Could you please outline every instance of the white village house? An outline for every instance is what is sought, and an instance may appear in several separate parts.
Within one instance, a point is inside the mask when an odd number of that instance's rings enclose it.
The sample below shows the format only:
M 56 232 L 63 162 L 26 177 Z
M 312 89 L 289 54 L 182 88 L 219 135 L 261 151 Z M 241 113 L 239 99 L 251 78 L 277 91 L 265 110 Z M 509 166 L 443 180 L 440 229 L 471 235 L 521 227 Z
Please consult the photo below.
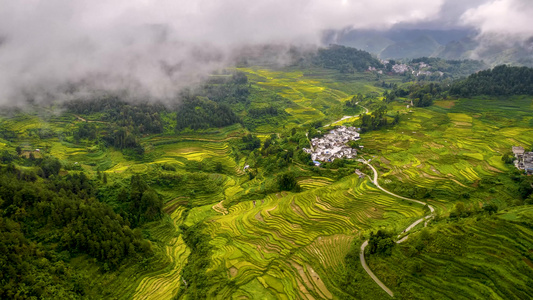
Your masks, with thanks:
M 360 136 L 355 127 L 350 127 L 340 126 L 340 127 L 331 131 L 321 138 L 313 138 L 311 141 L 312 149 L 304 148 L 303 151 L 310 154 L 313 161 L 318 162 L 318 161 L 331 162 L 339 158 L 346 158 L 350 159 L 355 157 L 357 154 L 356 150 L 346 145 L 347 142 L 352 141 L 359 140 Z M 318 165 L 320 163 L 314 163 Z
M 533 152 L 525 152 L 524 148 L 523 147 L 513 146 L 512 151 L 515 156 L 516 160 L 514 162 L 515 166 L 520 170 L 523 170 L 530 175 L 533 174 Z

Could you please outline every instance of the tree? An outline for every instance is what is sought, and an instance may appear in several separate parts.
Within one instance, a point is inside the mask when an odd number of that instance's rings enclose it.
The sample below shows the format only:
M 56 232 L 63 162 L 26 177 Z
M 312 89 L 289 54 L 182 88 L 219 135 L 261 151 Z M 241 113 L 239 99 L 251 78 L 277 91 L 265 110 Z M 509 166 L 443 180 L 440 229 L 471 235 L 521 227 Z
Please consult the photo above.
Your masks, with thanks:
M 248 150 L 252 151 L 261 147 L 261 142 L 259 138 L 258 137 L 251 134 L 248 134 L 242 137 L 242 142 L 243 144 L 241 148 L 243 150 Z
M 223 166 L 221 162 L 216 162 L 215 165 L 215 172 L 218 173 L 222 173 L 223 171 Z
M 107 173 L 104 173 L 103 178 L 103 183 L 106 184 L 107 184 L 108 180 L 107 175 Z
M 16 149 L 17 154 L 20 156 L 22 153 L 22 148 L 19 146 L 17 146 Z
M 240 71 L 236 71 L 232 76 L 232 81 L 236 84 L 246 84 L 248 83 L 248 79 L 245 73 Z
M 398 124 L 400 120 L 400 115 L 398 110 L 397 113 L 394 118 L 393 124 Z
M 496 204 L 492 203 L 489 204 L 485 203 L 482 208 L 485 212 L 488 212 L 491 216 L 494 212 L 495 214 L 498 210 L 498 206 Z
M 290 172 L 286 172 L 288 173 L 284 173 L 279 176 L 278 181 L 279 189 L 282 191 L 291 191 L 296 189 L 299 187 L 296 178 L 294 174 Z
M 533 205 L 533 194 L 532 194 L 523 202 L 528 205 Z
M 127 193 L 126 189 L 122 188 L 119 192 L 117 196 L 117 202 L 120 203 L 124 203 L 128 202 L 129 198 L 128 191 Z
M 371 232 L 368 245 L 370 254 L 383 254 L 390 255 L 392 248 L 396 245 L 392 239 L 392 233 L 389 233 L 383 230 L 378 230 L 377 233 Z
M 50 177 L 52 175 L 57 175 L 59 172 L 61 168 L 61 164 L 58 159 L 49 157 L 42 160 L 41 165 L 41 169 L 43 177 L 46 178 Z
M 515 158 L 512 153 L 505 153 L 502 157 L 502 161 L 507 164 L 512 164 L 514 162 Z
M 153 190 L 149 190 L 142 194 L 141 205 L 142 209 L 145 220 L 151 221 L 156 219 L 160 217 L 162 213 L 163 204 L 161 200 L 157 194 Z
M 453 211 L 451 212 L 450 213 L 450 218 L 462 218 L 467 217 L 469 216 L 471 212 L 468 210 L 463 202 L 457 202 Z

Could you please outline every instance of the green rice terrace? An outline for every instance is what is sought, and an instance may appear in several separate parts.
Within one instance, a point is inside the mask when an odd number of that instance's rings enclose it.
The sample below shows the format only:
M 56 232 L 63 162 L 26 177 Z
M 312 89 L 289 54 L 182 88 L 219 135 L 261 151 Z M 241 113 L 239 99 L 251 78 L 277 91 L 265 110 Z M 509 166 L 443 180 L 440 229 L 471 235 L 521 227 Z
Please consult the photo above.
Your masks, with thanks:
M 359 253 L 362 243 L 368 240 L 365 256 L 370 270 L 399 299 L 533 299 L 533 206 L 531 176 L 524 176 L 511 164 L 502 159 L 514 146 L 533 147 L 533 96 L 435 96 L 431 105 L 412 106 L 408 95 L 386 98 L 393 86 L 407 89 L 411 83 L 402 83 L 400 77 L 363 72 L 344 74 L 328 68 L 274 69 L 250 67 L 226 71 L 198 90 L 195 100 L 183 101 L 180 107 L 195 113 L 190 122 L 197 127 L 175 129 L 180 108 L 131 105 L 104 99 L 91 107 L 53 105 L 45 109 L 11 110 L 0 116 L 0 172 L 15 172 L 28 189 L 69 194 L 69 189 L 61 182 L 81 178 L 84 203 L 103 203 L 111 208 L 105 216 L 124 230 L 119 239 L 135 241 L 118 252 L 125 257 L 111 264 L 114 252 L 93 251 L 75 222 L 50 226 L 52 217 L 31 221 L 23 214 L 37 214 L 39 201 L 50 201 L 37 195 L 27 201 L 0 192 L 0 223 L 4 240 L 15 230 L 8 219 L 28 223 L 18 229 L 27 237 L 29 259 L 35 264 L 61 264 L 68 275 L 55 276 L 56 285 L 37 288 L 39 279 L 26 279 L 25 290 L 14 293 L 16 276 L 2 277 L 0 298 L 177 299 L 390 299 L 389 294 L 373 280 L 361 265 Z M 309 140 L 340 124 L 366 128 L 365 109 L 382 122 L 363 132 L 355 147 L 359 152 L 356 160 L 335 160 L 317 167 L 301 149 L 309 146 Z M 373 170 L 359 159 L 363 159 L 377 169 L 379 185 L 391 193 L 422 202 L 423 205 L 384 192 L 373 183 Z M 436 212 L 405 233 L 406 227 L 430 214 L 430 206 Z M 72 241 L 63 235 L 66 230 L 56 226 L 72 229 Z M 113 113 L 109 105 L 118 105 L 124 113 Z M 14 184 L 4 178 L 0 188 Z M 38 230 L 42 236 L 30 236 L 29 231 Z M 87 224 L 89 232 L 96 232 L 91 222 Z M 212 115 L 223 116 L 220 120 L 208 119 Z M 53 166 L 55 160 L 61 165 L 55 172 Z M 410 237 L 401 243 L 395 242 L 406 235 Z M 366 177 L 353 173 L 358 168 Z M 0 262 L 13 264 L 8 257 Z

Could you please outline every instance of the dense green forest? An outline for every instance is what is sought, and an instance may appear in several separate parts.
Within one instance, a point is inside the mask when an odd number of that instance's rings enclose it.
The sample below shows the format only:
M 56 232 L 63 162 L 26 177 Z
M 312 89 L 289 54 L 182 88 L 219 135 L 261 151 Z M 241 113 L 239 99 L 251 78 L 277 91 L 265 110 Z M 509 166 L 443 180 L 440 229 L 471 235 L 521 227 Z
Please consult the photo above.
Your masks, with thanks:
M 319 49 L 314 61 L 315 64 L 322 67 L 334 69 L 339 71 L 342 73 L 353 73 L 357 71 L 364 71 L 368 69 L 368 67 L 381 68 L 383 66 L 378 59 L 374 57 L 368 52 L 349 47 L 338 45 L 332 45 L 324 49 Z
M 87 100 L 79 100 L 68 102 L 65 105 L 68 110 L 77 114 L 88 114 L 99 113 L 99 121 L 110 123 L 111 128 L 119 127 L 142 134 L 147 133 L 159 133 L 163 132 L 163 127 L 160 113 L 166 111 L 166 107 L 162 104 L 158 103 L 141 102 L 137 103 L 128 103 L 116 97 L 110 97 L 101 99 Z
M 479 95 L 498 96 L 525 95 L 533 95 L 533 68 L 523 67 L 513 67 L 504 65 L 500 65 L 492 69 L 481 71 L 475 74 L 470 75 L 467 79 L 456 82 L 450 87 L 450 93 L 458 96 L 467 97 Z
M 65 105 L 68 111 L 77 114 L 97 114 L 99 118 L 98 122 L 87 121 L 78 125 L 74 130 L 74 140 L 79 141 L 84 139 L 93 140 L 100 139 L 108 145 L 121 149 L 130 149 L 140 156 L 144 153 L 144 148 L 140 145 L 139 136 L 146 134 L 154 134 L 163 132 L 164 128 L 161 113 L 168 111 L 164 105 L 145 102 L 135 103 L 128 103 L 121 100 L 116 97 L 108 97 L 99 99 L 87 100 L 79 100 L 68 102 Z
M 239 118 L 227 104 L 220 104 L 214 101 L 207 99 L 203 99 L 199 97 L 195 97 L 193 98 L 183 99 L 179 110 L 176 117 L 177 122 L 176 127 L 177 130 L 188 128 L 195 130 L 198 129 L 206 129 L 212 127 L 222 127 L 241 122 L 240 118 Z
M 89 255 L 100 262 L 102 270 L 107 271 L 115 269 L 125 261 L 150 256 L 152 251 L 150 242 L 144 239 L 140 230 L 135 228 L 128 219 L 120 216 L 108 205 L 97 199 L 99 181 L 89 179 L 84 172 L 74 172 L 66 176 L 58 176 L 61 166 L 54 158 L 34 159 L 32 168 L 17 167 L 11 163 L 0 169 L 0 265 L 2 269 L 0 276 L 0 296 L 5 299 L 22 298 L 76 298 L 84 295 L 86 287 L 83 276 L 68 266 L 70 257 L 82 254 Z M 133 207 L 138 206 L 142 214 L 148 214 L 153 218 L 161 215 L 161 207 L 145 201 L 134 197 L 131 201 Z M 128 215 L 136 212 L 132 208 Z

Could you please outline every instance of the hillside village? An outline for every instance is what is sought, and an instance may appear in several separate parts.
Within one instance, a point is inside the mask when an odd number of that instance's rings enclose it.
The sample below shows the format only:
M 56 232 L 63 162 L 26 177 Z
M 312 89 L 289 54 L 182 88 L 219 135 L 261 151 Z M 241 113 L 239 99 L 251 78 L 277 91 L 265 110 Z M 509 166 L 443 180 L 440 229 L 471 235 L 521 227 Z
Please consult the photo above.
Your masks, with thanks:
M 423 62 L 409 64 L 392 62 L 388 60 L 379 60 L 384 65 L 392 64 L 389 74 L 402 74 L 411 72 L 415 76 L 423 76 L 421 75 L 429 76 L 435 73 L 442 77 L 444 73 L 440 71 L 433 72 L 429 71 L 432 66 Z M 383 70 L 379 70 L 374 67 L 369 66 L 368 71 L 374 71 L 380 74 L 383 74 Z
M 320 161 L 325 162 L 331 162 L 337 159 L 344 158 L 353 159 L 357 154 L 356 150 L 346 145 L 347 142 L 359 140 L 360 136 L 355 127 L 349 127 L 341 126 L 333 130 L 321 138 L 313 138 L 311 141 L 311 149 L 306 148 L 302 149 L 307 153 L 311 154 L 312 159 L 315 163 L 315 165 L 320 165 Z
M 525 152 L 524 148 L 523 147 L 513 146 L 512 151 L 515 156 L 516 160 L 514 162 L 515 166 L 520 170 L 524 170 L 527 174 L 532 175 L 533 175 L 533 152 Z

